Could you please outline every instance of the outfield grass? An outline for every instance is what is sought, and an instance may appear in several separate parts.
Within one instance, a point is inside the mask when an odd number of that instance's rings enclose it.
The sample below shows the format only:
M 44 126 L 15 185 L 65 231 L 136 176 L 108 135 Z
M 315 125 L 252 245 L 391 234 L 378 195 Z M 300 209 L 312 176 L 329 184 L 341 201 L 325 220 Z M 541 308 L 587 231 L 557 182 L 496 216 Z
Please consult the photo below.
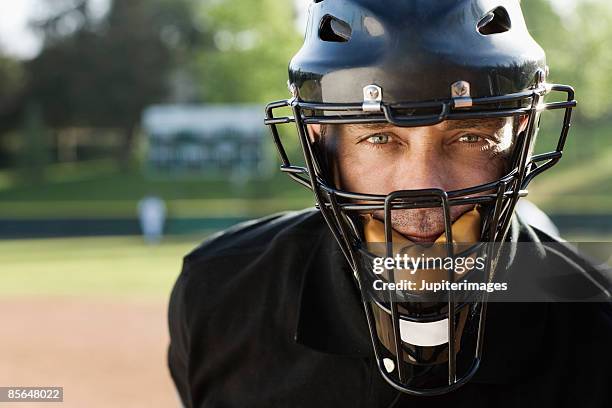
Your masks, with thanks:
M 143 297 L 166 298 L 181 268 L 182 257 L 202 240 L 202 237 L 188 237 L 167 239 L 160 245 L 152 246 L 144 244 L 139 237 L 106 237 L 98 238 L 21 240 L 0 241 L 0 295 L 66 296 L 99 295 L 117 297 Z
M 208 180 L 200 178 L 158 179 L 150 178 L 137 168 L 124 174 L 116 169 L 116 163 L 109 161 L 96 161 L 75 165 L 51 165 L 46 172 L 46 180 L 38 185 L 21 183 L 16 173 L 9 171 L 0 172 L 0 218 L 92 218 L 131 217 L 135 216 L 138 201 L 144 196 L 153 194 L 162 198 L 167 202 L 169 215 L 173 217 L 215 217 L 224 216 L 257 217 L 284 210 L 294 210 L 314 205 L 312 195 L 304 188 L 291 181 L 283 174 L 276 174 L 269 179 L 253 180 L 241 185 L 222 180 Z
M 195 175 L 157 178 L 149 175 L 141 168 L 133 168 L 124 172 L 119 170 L 116 162 L 111 160 L 98 160 L 73 164 L 54 164 L 46 167 L 44 180 L 36 184 L 28 184 L 19 179 L 19 172 L 6 170 L 0 173 L 0 201 L 92 201 L 137 200 L 148 194 L 156 194 L 167 200 L 237 198 L 296 197 L 303 196 L 304 190 L 290 180 L 286 175 L 276 172 L 266 178 L 245 180 L 241 182 L 218 178 L 213 179 Z
M 314 205 L 314 199 L 309 196 L 305 198 L 298 197 L 282 198 L 261 198 L 257 199 L 239 198 L 215 199 L 190 199 L 170 200 L 166 201 L 168 217 L 180 218 L 241 217 L 255 218 L 278 212 L 303 209 Z M 68 201 L 0 201 L 0 218 L 19 219 L 23 218 L 32 219 L 40 219 L 59 218 L 63 219 L 80 218 L 92 218 L 96 219 L 113 218 L 129 218 L 136 217 L 138 200 L 111 200 L 101 201 L 72 200 Z
M 530 185 L 530 199 L 546 210 L 556 213 L 612 213 L 612 148 L 601 148 L 599 154 L 588 161 L 571 166 L 566 165 L 562 160 L 557 167 L 553 168 L 550 172 L 543 174 Z

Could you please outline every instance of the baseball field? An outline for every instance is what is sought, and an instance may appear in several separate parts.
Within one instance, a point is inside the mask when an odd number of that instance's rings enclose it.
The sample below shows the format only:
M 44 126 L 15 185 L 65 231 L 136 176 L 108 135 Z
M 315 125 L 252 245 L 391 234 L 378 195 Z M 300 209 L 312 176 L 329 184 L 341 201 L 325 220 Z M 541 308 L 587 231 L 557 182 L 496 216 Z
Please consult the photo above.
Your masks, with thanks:
M 0 250 L 2 274 L 0 289 L 0 321 L 2 326 L 0 338 L 0 384 L 8 386 L 64 386 L 64 407 L 162 407 L 179 406 L 166 366 L 165 356 L 168 339 L 166 320 L 167 301 L 173 282 L 180 270 L 182 255 L 197 244 L 201 237 L 187 237 L 167 240 L 156 246 L 148 246 L 136 237 L 92 238 L 3 241 Z M 28 406 L 48 407 L 47 402 Z

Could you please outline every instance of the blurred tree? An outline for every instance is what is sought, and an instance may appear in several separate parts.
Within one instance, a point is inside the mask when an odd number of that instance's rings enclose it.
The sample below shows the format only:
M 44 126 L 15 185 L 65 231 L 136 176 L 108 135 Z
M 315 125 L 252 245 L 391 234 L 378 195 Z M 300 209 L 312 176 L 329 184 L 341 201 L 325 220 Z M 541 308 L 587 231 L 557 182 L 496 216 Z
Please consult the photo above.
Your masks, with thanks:
M 20 125 L 17 113 L 21 108 L 23 101 L 23 93 L 25 86 L 25 81 L 23 67 L 19 61 L 0 55 L 0 168 L 7 167 L 10 163 L 10 154 L 7 152 L 3 137 L 7 131 Z
M 0 55 L 0 112 L 4 111 L 9 104 L 13 103 L 14 98 L 22 91 L 25 83 L 22 64 L 18 61 L 8 57 Z
M 106 16 L 99 20 L 89 14 L 88 0 L 64 1 L 59 8 L 54 0 L 47 0 L 60 10 L 37 24 L 44 37 L 44 46 L 40 55 L 27 64 L 30 83 L 28 96 L 41 104 L 46 122 L 55 128 L 74 126 L 113 127 L 122 129 L 124 142 L 119 157 L 124 165 L 128 163 L 133 149 L 134 131 L 140 120 L 142 109 L 148 105 L 164 101 L 168 94 L 169 75 L 180 58 L 190 48 L 199 44 L 200 33 L 197 26 L 191 22 L 191 2 L 187 0 L 114 0 Z
M 579 104 L 575 117 L 576 121 L 582 125 L 600 126 L 612 121 L 612 102 L 607 93 L 612 84 L 612 49 L 609 45 L 609 40 L 612 36 L 612 3 L 605 1 L 582 0 L 557 4 L 555 9 L 551 0 L 529 0 L 521 2 L 530 31 L 547 53 L 547 59 L 551 70 L 550 81 L 570 84 L 575 87 Z
M 33 184 L 40 184 L 44 181 L 45 167 L 49 162 L 49 155 L 47 133 L 42 117 L 40 106 L 34 101 L 30 101 L 26 107 L 24 117 L 23 129 L 20 150 L 19 159 L 20 170 L 22 181 Z
M 255 2 L 251 0 L 219 0 L 200 3 L 198 15 L 203 25 L 213 34 L 214 46 L 203 50 L 195 60 L 195 69 L 199 73 L 200 93 L 202 100 L 206 102 L 257 102 L 261 103 L 289 96 L 286 86 L 288 61 L 301 45 L 301 37 L 295 25 L 295 11 L 291 3 L 275 0 L 262 0 Z

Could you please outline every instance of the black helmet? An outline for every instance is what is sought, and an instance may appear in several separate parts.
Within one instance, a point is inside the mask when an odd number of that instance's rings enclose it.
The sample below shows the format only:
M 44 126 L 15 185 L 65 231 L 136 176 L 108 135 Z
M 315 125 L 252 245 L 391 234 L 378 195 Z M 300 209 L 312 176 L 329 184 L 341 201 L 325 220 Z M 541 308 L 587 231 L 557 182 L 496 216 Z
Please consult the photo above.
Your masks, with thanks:
M 482 254 L 487 264 L 470 272 L 484 283 L 492 280 L 499 253 L 494 244 L 505 240 L 515 205 L 533 178 L 559 161 L 569 128 L 572 108 L 576 105 L 573 89 L 569 86 L 548 84 L 545 54 L 528 32 L 518 0 L 318 0 L 311 4 L 304 44 L 289 65 L 290 99 L 269 103 L 265 123 L 270 127 L 282 161 L 281 170 L 314 192 L 318 206 L 354 273 L 361 290 L 375 356 L 381 374 L 396 389 L 413 395 L 435 395 L 448 392 L 467 382 L 475 373 L 480 363 L 486 310 L 486 295 L 457 298 L 450 291 L 434 296 L 405 292 L 381 298 L 370 294 L 372 256 L 380 253 L 366 244 L 362 214 L 384 211 L 385 217 L 380 233 L 383 252 L 392 257 L 395 241 L 390 214 L 394 209 L 441 208 L 444 214 L 444 249 L 449 257 L 459 257 L 453 239 L 450 206 L 476 204 L 481 222 L 475 244 L 461 250 L 462 254 Z M 430 126 L 448 120 L 519 116 L 528 118 L 527 129 L 514 137 L 515 148 L 504 176 L 493 182 L 456 191 L 434 189 L 394 191 L 386 196 L 345 191 L 336 184 L 333 167 L 308 136 L 307 124 L 389 123 L 402 127 Z M 533 156 L 532 152 L 541 112 L 553 109 L 565 109 L 560 137 L 555 151 Z M 298 166 L 290 161 L 279 135 L 278 124 L 295 123 L 305 158 L 305 166 Z M 436 339 L 423 341 L 411 331 L 420 324 L 435 335 Z M 563 94 L 561 101 L 547 103 L 543 100 L 551 91 Z M 291 108 L 292 115 L 274 116 L 278 108 Z M 453 283 L 457 276 L 451 269 L 447 279 Z M 384 279 L 395 281 L 393 270 Z

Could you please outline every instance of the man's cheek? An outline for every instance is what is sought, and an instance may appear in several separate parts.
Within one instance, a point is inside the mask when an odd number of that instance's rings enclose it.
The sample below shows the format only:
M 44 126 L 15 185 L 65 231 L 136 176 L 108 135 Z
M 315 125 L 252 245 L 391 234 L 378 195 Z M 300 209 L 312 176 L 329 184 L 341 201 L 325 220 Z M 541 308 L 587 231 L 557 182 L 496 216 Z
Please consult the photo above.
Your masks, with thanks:
M 352 154 L 342 156 L 339 161 L 340 180 L 344 189 L 360 193 L 377 194 L 388 194 L 390 185 L 392 166 L 379 160 L 367 155 Z
M 495 181 L 501 177 L 504 172 L 504 160 L 499 158 L 489 157 L 482 157 L 462 160 L 455 163 L 447 174 L 450 190 L 458 190 Z
M 386 176 L 384 171 L 379 168 L 363 166 L 361 165 L 351 166 L 343 171 L 342 183 L 345 189 L 355 192 L 370 194 L 378 194 L 385 195 L 391 192 L 388 183 L 389 177 Z

